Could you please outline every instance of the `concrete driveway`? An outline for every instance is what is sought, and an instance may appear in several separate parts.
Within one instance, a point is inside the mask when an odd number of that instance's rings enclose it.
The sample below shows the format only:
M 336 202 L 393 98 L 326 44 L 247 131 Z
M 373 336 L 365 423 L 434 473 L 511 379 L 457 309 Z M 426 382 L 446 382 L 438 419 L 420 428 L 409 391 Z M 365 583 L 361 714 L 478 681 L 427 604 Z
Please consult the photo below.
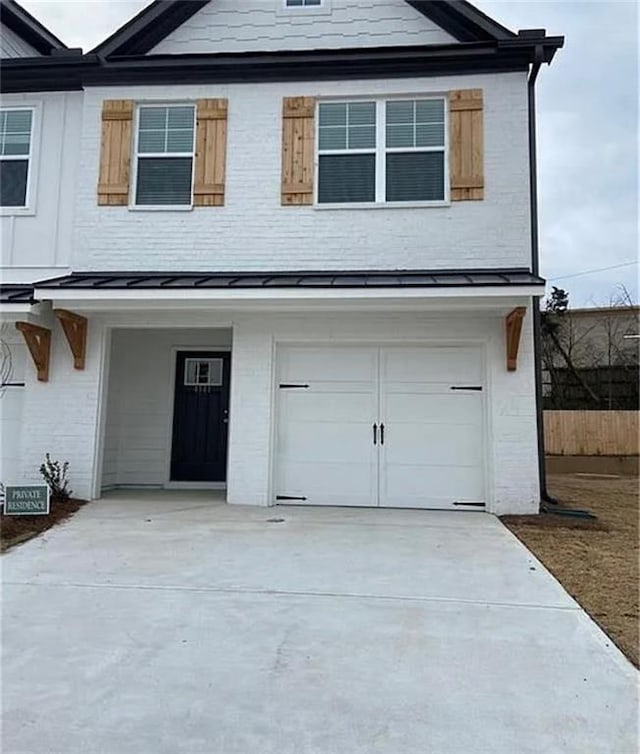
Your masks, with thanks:
M 131 493 L 88 505 L 69 522 L 3 556 L 3 753 L 8 754 L 551 754 L 635 754 L 637 748 L 636 671 L 546 571 L 496 519 L 486 514 L 353 509 L 243 508 L 212 505 L 203 494 Z

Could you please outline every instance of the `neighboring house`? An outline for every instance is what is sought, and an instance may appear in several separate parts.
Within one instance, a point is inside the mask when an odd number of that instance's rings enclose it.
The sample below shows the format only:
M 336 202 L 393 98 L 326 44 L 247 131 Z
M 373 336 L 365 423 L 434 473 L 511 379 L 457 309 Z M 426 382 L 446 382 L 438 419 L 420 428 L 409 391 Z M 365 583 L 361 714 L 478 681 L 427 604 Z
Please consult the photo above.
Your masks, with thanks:
M 640 308 L 635 305 L 580 309 L 570 309 L 558 317 L 557 343 L 548 336 L 543 339 L 542 349 L 545 408 L 571 410 L 638 410 L 640 387 Z
M 194 0 L 154 3 L 91 52 L 46 68 L 35 63 L 3 71 L 3 88 L 36 103 L 51 97 L 82 102 L 73 155 L 57 152 L 60 172 L 72 168 L 70 190 L 57 193 L 72 218 L 72 239 L 51 260 L 71 267 L 57 277 L 20 274 L 24 289 L 5 293 L 5 316 L 17 320 L 35 358 L 26 371 L 17 480 L 34 479 L 45 451 L 69 462 L 75 493 L 93 499 L 112 486 L 225 488 L 228 503 L 259 505 L 287 503 L 531 512 L 539 508 L 539 481 L 533 314 L 542 291 L 535 239 L 534 81 L 541 65 L 550 62 L 563 41 L 538 29 L 512 33 L 465 2 L 301 0 Z

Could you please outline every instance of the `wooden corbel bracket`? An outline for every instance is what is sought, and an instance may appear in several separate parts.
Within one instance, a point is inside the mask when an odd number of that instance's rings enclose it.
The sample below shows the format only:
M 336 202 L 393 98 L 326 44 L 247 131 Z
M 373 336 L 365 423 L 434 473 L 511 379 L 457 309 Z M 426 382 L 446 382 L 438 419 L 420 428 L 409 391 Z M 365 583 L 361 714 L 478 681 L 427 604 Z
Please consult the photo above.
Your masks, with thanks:
M 48 382 L 51 344 L 51 330 L 31 323 L 18 321 L 15 327 L 21 332 L 23 336 L 37 371 L 37 380 L 44 382 Z
M 523 320 L 526 313 L 526 307 L 521 306 L 514 309 L 505 317 L 506 335 L 506 359 L 508 371 L 516 371 L 517 367 L 517 362 L 522 326 Z
M 87 336 L 87 319 L 84 317 L 63 309 L 55 309 L 54 313 L 61 325 L 71 350 L 74 360 L 74 368 L 78 370 L 84 369 L 85 363 Z

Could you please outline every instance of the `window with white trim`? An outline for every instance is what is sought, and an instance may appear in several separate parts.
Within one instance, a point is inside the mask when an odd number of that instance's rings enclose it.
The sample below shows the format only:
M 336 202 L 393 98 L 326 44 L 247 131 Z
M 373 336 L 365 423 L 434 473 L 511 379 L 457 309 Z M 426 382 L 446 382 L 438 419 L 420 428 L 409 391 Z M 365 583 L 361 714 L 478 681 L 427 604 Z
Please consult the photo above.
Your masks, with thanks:
M 29 108 L 0 109 L 0 207 L 26 208 L 28 200 L 28 189 L 32 147 L 33 109 Z
M 447 199 L 446 184 L 446 117 L 445 98 L 431 98 L 319 103 L 318 111 L 318 177 L 317 198 L 318 204 L 367 203 L 442 202 Z
M 190 206 L 192 202 L 193 170 L 195 146 L 195 107 L 190 105 L 168 106 L 145 106 L 138 107 L 136 150 L 136 176 L 134 205 L 139 206 Z

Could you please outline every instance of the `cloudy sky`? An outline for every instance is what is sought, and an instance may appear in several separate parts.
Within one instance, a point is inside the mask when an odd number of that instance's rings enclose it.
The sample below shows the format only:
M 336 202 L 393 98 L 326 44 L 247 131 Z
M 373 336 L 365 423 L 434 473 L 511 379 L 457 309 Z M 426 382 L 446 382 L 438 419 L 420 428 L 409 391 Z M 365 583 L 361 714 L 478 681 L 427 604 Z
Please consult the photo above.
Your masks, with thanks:
M 638 302 L 638 5 L 634 2 L 611 0 L 568 1 L 564 0 L 478 0 L 475 5 L 512 29 L 545 27 L 550 34 L 565 34 L 566 42 L 550 69 L 543 68 L 538 79 L 539 179 L 542 271 L 550 283 L 569 289 L 573 306 L 603 305 L 616 296 L 623 285 Z M 68 45 L 91 49 L 148 3 L 144 0 L 22 0 L 22 4 Z

